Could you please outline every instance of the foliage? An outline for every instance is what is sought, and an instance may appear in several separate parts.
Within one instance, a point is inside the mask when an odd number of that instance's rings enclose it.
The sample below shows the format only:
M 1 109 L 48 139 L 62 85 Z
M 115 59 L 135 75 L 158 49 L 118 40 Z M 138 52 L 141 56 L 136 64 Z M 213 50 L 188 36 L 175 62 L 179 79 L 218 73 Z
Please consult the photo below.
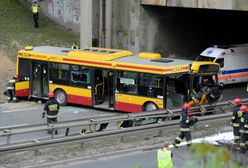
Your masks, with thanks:
M 223 147 L 216 147 L 215 145 L 211 144 L 204 143 L 202 144 L 194 144 L 190 149 L 190 153 L 192 153 L 194 157 L 193 161 L 191 161 L 187 162 L 187 167 L 190 168 L 200 168 L 198 167 L 207 168 L 245 168 L 236 161 L 235 160 L 231 152 L 227 148 Z

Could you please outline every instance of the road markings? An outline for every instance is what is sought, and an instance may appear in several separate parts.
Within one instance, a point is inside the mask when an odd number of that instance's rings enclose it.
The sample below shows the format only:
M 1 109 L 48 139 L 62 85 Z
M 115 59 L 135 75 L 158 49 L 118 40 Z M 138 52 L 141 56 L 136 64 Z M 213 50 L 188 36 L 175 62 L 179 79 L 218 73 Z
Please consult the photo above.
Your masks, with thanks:
M 20 111 L 27 111 L 32 110 L 36 110 L 39 108 L 27 108 L 23 109 L 19 109 L 13 110 L 7 110 L 1 112 L 3 113 L 10 113 Z

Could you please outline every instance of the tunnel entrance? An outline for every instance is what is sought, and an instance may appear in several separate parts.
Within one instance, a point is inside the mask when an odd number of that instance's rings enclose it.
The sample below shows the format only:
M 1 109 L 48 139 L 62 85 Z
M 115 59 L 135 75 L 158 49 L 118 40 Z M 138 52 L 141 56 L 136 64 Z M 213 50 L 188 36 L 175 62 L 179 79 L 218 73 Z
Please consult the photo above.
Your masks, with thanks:
M 145 40 L 143 42 L 148 44 L 143 44 L 147 50 L 152 50 L 155 52 L 159 52 L 163 54 L 163 56 L 167 56 L 179 58 L 194 59 L 206 48 L 212 45 L 219 44 L 223 45 L 248 43 L 248 26 L 245 22 L 248 17 L 248 11 L 217 10 L 209 9 L 181 8 L 147 6 L 142 7 L 147 18 L 144 24 L 147 24 L 143 31 Z M 151 40 L 150 36 L 146 34 L 154 30 L 153 35 L 154 39 Z

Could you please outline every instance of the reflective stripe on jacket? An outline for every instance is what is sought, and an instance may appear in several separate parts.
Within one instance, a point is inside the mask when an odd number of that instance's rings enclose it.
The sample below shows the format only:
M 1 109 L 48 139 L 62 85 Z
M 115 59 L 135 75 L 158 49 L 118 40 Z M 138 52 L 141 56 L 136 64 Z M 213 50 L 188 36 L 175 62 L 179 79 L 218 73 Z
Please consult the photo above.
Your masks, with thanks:
M 167 150 L 163 150 L 159 149 L 157 152 L 157 158 L 158 164 L 158 168 L 173 168 L 173 163 L 171 155 L 172 155 L 171 152 L 172 151 Z
M 233 114 L 231 120 L 233 124 L 231 125 L 234 127 L 239 127 L 240 125 L 240 120 L 242 116 L 243 112 L 241 111 L 240 110 L 241 105 L 235 105 L 237 106 L 233 107 Z
M 7 89 L 10 90 L 14 90 L 15 88 L 15 84 L 16 80 L 14 79 L 13 79 L 9 81 L 7 85 Z
M 186 110 L 182 110 L 180 116 L 180 130 L 183 131 L 190 131 L 190 119 L 187 113 L 189 112 Z
M 247 134 L 248 132 L 248 112 L 245 113 L 244 112 L 242 118 L 241 116 L 241 121 L 240 125 L 241 125 L 240 129 L 240 133 L 244 133 Z
M 47 111 L 47 117 L 50 118 L 57 118 L 57 113 L 58 115 L 59 109 L 60 107 L 58 102 L 54 98 L 50 98 L 46 103 L 44 107 L 44 111 Z

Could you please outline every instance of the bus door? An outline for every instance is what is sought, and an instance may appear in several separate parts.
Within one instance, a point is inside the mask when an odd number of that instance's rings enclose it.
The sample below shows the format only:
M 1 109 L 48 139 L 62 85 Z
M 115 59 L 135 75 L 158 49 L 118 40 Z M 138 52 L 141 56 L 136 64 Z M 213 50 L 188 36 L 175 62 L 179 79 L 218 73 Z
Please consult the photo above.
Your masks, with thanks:
M 112 109 L 114 104 L 113 87 L 113 71 L 103 70 L 96 69 L 94 73 L 94 85 L 93 89 L 94 89 L 93 93 L 94 101 L 94 106 L 96 107 L 108 109 Z
M 43 62 L 32 62 L 32 65 L 31 72 L 32 70 L 30 83 L 31 89 L 31 95 L 32 97 L 36 97 L 40 98 L 47 97 L 47 93 L 49 92 L 48 75 L 48 64 Z

